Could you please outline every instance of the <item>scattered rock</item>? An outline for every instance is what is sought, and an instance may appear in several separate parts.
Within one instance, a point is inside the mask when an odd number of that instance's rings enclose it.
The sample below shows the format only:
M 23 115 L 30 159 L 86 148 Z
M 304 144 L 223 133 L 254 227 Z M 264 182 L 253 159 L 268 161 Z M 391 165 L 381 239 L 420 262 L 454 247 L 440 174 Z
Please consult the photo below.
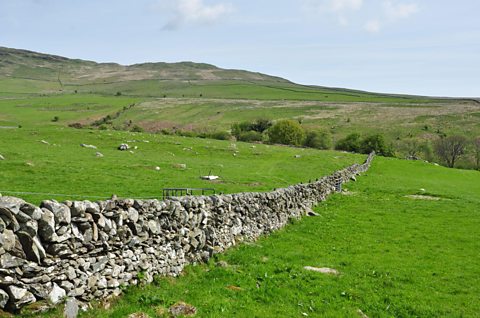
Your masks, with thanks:
M 40 142 L 44 144 L 49 145 L 49 142 L 48 142 L 44 140 L 40 140 Z
M 4 156 L 0 154 L 0 160 L 5 160 L 5 157 Z
M 187 304 L 183 302 L 177 302 L 176 304 L 172 305 L 169 309 L 169 313 L 175 317 L 180 316 L 192 316 L 196 314 L 197 310 L 194 306 Z
M 83 143 L 79 145 L 82 147 L 94 149 L 97 149 L 97 147 L 93 145 L 87 144 L 83 144 Z
M 338 275 L 341 273 L 335 269 L 324 267 L 320 268 L 308 266 L 305 266 L 304 269 L 309 271 L 313 271 L 325 274 L 334 275 Z
M 205 176 L 201 176 L 200 178 L 203 180 L 216 180 L 220 177 L 219 176 L 213 175 L 209 175 Z
M 101 153 L 99 152 L 97 152 L 96 151 L 95 156 L 101 158 L 105 156 Z
M 295 155 L 294 158 L 301 158 L 301 155 Z
M 156 171 L 160 171 L 160 167 L 158 166 L 156 166 L 155 169 Z
M 129 149 L 130 148 L 128 144 L 124 143 L 123 143 L 118 146 L 118 150 L 125 151 Z
M 357 312 L 358 315 L 362 318 L 370 318 L 360 309 L 358 309 Z
M 78 316 L 79 306 L 77 300 L 74 298 L 68 298 L 65 304 L 64 311 L 64 318 L 75 318 Z

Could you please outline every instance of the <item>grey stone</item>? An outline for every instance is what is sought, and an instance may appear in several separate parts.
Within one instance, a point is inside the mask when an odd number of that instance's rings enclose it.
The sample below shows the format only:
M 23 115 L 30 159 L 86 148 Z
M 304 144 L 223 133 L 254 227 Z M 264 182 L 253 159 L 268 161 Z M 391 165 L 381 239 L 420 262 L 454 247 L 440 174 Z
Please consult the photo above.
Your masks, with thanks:
M 20 210 L 29 216 L 34 220 L 38 221 L 43 213 L 41 209 L 40 208 L 29 203 L 25 203 L 21 206 Z
M 25 223 L 20 224 L 20 230 L 27 232 L 32 237 L 37 235 L 38 229 L 38 224 L 35 220 L 31 219 Z
M 10 251 L 14 249 L 15 248 L 16 240 L 17 239 L 13 231 L 8 229 L 5 229 L 3 233 L 0 233 L 0 242 L 2 242 L 3 246 L 3 247 L 6 251 Z
M 49 242 L 53 241 L 54 237 L 55 235 L 56 237 L 55 228 L 55 218 L 53 212 L 47 209 L 42 209 L 43 213 L 41 218 L 38 222 L 38 233 L 42 239 L 43 240 Z
M 18 237 L 22 245 L 24 251 L 28 260 L 38 263 L 42 262 L 41 261 L 46 255 L 45 251 L 43 247 L 37 237 L 33 237 L 25 231 L 21 230 L 21 231 L 17 232 Z
M 9 295 L 2 289 L 0 289 L 0 308 L 3 309 L 4 309 L 9 299 Z
M 107 286 L 107 279 L 105 277 L 101 277 L 97 282 L 97 286 L 99 289 L 103 289 L 107 288 L 108 284 Z
M 67 205 L 63 204 L 60 203 L 54 200 L 45 200 L 41 202 L 41 207 L 43 207 L 53 212 L 55 220 L 55 223 L 60 225 L 63 224 L 70 224 L 71 222 L 71 214 L 70 209 Z
M 79 309 L 79 305 L 77 300 L 75 298 L 71 297 L 72 298 L 68 298 L 65 304 L 64 311 L 64 318 L 77 318 Z
M 8 253 L 6 253 L 0 256 L 0 262 L 1 268 L 3 268 L 5 269 L 18 267 L 23 265 L 27 262 L 24 259 L 14 256 Z
M 66 294 L 65 290 L 61 288 L 55 283 L 53 283 L 53 285 L 52 289 L 48 295 L 48 300 L 53 304 L 57 304 L 63 300 L 66 296 Z
M 128 209 L 128 217 L 131 222 L 135 223 L 137 222 L 139 218 L 139 214 L 137 210 L 131 207 L 129 208 Z
M 32 303 L 36 301 L 36 299 L 34 295 L 30 292 L 27 289 L 18 287 L 13 285 L 11 285 L 7 287 L 7 291 L 9 295 L 10 299 L 13 303 L 13 307 L 17 310 L 24 306 Z
M 16 210 L 12 210 L 9 208 L 0 206 L 0 216 L 5 224 L 7 228 L 11 229 L 15 232 L 19 230 L 20 226 L 17 220 L 12 212 Z

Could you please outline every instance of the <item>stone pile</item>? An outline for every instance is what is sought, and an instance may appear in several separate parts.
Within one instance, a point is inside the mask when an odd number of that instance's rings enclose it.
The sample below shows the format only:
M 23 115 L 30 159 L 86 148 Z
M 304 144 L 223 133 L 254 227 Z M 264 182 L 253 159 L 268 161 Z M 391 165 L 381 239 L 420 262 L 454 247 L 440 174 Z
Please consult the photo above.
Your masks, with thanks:
M 174 198 L 162 201 L 152 200 L 115 199 L 97 202 L 81 201 L 68 201 L 61 203 L 54 200 L 44 200 L 39 207 L 13 197 L 0 197 L 0 308 L 15 311 L 38 300 L 47 300 L 55 305 L 66 297 L 72 297 L 85 302 L 121 293 L 121 286 L 134 285 L 142 281 L 151 282 L 154 275 L 178 275 L 187 264 L 206 261 L 212 256 L 244 240 L 254 240 L 262 235 L 283 227 L 290 218 L 298 218 L 310 212 L 312 207 L 335 191 L 337 182 L 345 182 L 367 170 L 373 157 L 372 153 L 363 165 L 356 164 L 312 183 L 296 185 L 266 193 L 241 193 L 237 194 Z

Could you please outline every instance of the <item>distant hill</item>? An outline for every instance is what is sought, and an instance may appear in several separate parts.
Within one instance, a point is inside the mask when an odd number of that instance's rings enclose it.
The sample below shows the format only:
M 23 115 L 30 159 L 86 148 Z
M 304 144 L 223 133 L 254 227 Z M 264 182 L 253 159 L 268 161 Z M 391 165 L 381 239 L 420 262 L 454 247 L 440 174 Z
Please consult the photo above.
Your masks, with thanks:
M 0 93 L 51 93 L 66 92 L 112 94 L 121 93 L 125 95 L 149 97 L 197 97 L 255 99 L 349 101 L 396 100 L 400 101 L 424 99 L 425 97 L 373 93 L 339 88 L 299 85 L 282 78 L 259 73 L 241 70 L 223 69 L 210 64 L 189 62 L 167 63 L 162 62 L 134 64 L 126 66 L 114 63 L 100 63 L 17 49 L 0 47 Z
M 210 64 L 189 62 L 167 63 L 162 62 L 154 63 L 144 63 L 125 66 L 114 63 L 99 63 L 76 59 L 71 59 L 59 56 L 34 52 L 31 51 L 0 47 L 0 78 L 18 79 L 47 82 L 52 82 L 62 86 L 103 85 L 121 82 L 142 81 L 260 81 L 278 83 L 290 83 L 286 80 L 281 78 L 268 75 L 240 70 L 222 69 Z

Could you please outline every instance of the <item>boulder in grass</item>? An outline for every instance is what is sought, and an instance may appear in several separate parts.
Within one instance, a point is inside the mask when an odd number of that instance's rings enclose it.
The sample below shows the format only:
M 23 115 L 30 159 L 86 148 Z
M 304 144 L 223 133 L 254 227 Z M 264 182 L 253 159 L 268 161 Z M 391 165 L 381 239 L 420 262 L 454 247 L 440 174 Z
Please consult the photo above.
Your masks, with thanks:
M 125 151 L 129 149 L 130 148 L 128 144 L 124 143 L 123 143 L 118 146 L 118 150 L 123 151 Z

